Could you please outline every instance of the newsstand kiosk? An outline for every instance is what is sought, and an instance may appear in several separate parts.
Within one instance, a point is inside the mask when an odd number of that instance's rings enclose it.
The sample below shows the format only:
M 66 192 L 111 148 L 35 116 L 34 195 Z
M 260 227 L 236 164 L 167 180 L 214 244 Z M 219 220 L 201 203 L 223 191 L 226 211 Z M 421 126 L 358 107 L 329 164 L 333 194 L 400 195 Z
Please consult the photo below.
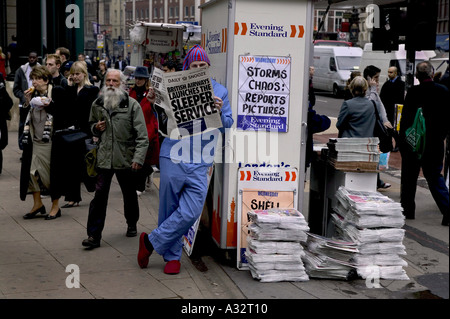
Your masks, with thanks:
M 217 245 L 223 249 L 237 249 L 237 268 L 242 269 L 247 268 L 244 252 L 246 247 L 247 221 L 247 212 L 252 209 L 285 208 L 294 208 L 301 211 L 302 206 L 305 175 L 306 133 L 309 68 L 312 55 L 313 13 L 313 1 L 285 0 L 276 1 L 268 0 L 212 0 L 202 6 L 202 44 L 211 60 L 210 75 L 218 82 L 227 87 L 235 125 L 225 135 L 221 153 L 217 151 L 212 182 L 213 189 L 212 236 Z

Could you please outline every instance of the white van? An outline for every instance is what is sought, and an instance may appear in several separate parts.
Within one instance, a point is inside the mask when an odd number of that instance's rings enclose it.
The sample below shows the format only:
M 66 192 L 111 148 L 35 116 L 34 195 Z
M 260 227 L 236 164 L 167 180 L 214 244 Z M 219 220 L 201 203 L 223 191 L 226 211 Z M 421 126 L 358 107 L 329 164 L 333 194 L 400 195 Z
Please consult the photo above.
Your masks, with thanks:
M 399 44 L 399 50 L 390 52 L 384 53 L 384 51 L 372 51 L 372 43 L 365 44 L 360 66 L 360 71 L 363 72 L 366 67 L 370 65 L 373 65 L 381 69 L 380 78 L 379 82 L 381 86 L 388 78 L 387 72 L 389 67 L 396 66 L 398 70 L 398 75 L 401 76 L 402 80 L 405 80 L 406 70 L 406 58 L 407 52 L 404 44 Z M 428 60 L 436 55 L 434 51 L 417 51 L 415 59 L 416 59 L 416 65 L 421 62 Z M 417 79 L 414 80 L 417 82 Z
M 351 72 L 359 69 L 361 58 L 363 51 L 361 48 L 355 47 L 325 46 L 314 46 L 314 62 L 315 72 L 313 80 L 313 85 L 315 89 L 326 91 L 332 91 L 335 96 L 339 96 L 341 92 L 345 89 L 346 83 L 350 76 Z

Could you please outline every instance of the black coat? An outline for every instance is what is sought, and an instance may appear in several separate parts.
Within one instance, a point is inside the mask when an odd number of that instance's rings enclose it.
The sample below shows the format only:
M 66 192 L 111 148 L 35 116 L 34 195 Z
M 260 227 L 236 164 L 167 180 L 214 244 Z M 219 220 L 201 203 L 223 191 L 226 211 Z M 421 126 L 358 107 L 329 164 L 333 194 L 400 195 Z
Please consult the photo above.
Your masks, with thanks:
M 68 97 L 67 91 L 61 86 L 52 88 L 52 103 L 45 109 L 48 113 L 53 115 L 52 145 L 50 169 L 50 194 L 53 200 L 59 198 L 65 193 L 66 173 L 71 171 L 71 167 L 68 161 L 71 157 L 71 153 L 67 153 L 67 149 L 61 145 L 61 141 L 56 138 L 55 132 L 77 124 L 74 116 L 73 105 Z M 20 199 L 25 201 L 28 190 L 33 150 L 33 144 L 31 140 L 29 144 L 24 144 L 22 158 L 20 182 Z M 36 95 L 36 90 L 34 94 Z
M 411 87 L 408 91 L 405 99 L 400 126 L 400 148 L 402 152 L 402 156 L 408 154 L 408 147 L 405 140 L 405 132 L 414 122 L 415 116 L 418 108 L 422 107 L 423 113 L 425 120 L 426 131 L 424 159 L 427 158 L 437 165 L 442 165 L 444 153 L 444 141 L 450 130 L 450 119 L 449 90 L 444 86 L 436 83 L 431 80 L 423 82 L 419 85 Z
M 97 98 L 99 94 L 99 88 L 95 86 L 84 86 L 77 94 L 77 86 L 69 87 L 68 86 L 67 90 L 69 98 L 73 104 L 74 115 L 76 127 L 79 128 L 90 136 L 92 135 L 89 124 L 89 119 L 91 107 L 93 103 Z
M 383 104 L 385 108 L 389 122 L 394 123 L 395 111 L 395 104 L 404 104 L 405 88 L 405 82 L 398 78 L 393 82 L 389 81 L 385 82 L 381 89 L 380 93 L 380 97 Z

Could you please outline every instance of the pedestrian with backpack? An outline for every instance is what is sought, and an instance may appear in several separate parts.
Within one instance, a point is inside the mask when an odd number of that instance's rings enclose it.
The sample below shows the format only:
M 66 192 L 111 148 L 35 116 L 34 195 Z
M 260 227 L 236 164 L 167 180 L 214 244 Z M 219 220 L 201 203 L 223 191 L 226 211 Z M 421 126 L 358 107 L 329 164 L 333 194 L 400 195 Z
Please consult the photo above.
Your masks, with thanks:
M 449 191 L 442 175 L 445 145 L 445 140 L 450 130 L 450 121 L 449 90 L 444 86 L 433 82 L 434 69 L 429 61 L 419 63 L 416 67 L 416 76 L 420 84 L 410 88 L 407 93 L 400 123 L 400 150 L 402 158 L 401 187 L 401 203 L 404 210 L 404 214 L 407 219 L 415 219 L 415 197 L 417 182 L 421 167 L 431 193 L 440 211 L 443 215 L 442 225 L 449 226 Z

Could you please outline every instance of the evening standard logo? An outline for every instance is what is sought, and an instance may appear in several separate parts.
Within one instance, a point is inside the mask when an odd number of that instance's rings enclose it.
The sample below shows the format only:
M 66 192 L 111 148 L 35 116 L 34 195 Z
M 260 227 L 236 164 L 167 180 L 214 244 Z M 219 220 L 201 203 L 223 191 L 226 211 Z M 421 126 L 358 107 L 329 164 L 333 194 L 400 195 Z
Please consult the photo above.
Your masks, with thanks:
M 284 26 L 279 26 L 271 24 L 269 25 L 265 25 L 254 23 L 250 23 L 250 25 L 249 36 L 264 37 L 285 38 L 289 37 L 288 36 L 288 32 L 289 31 L 285 30 Z
M 222 52 L 221 33 L 222 32 L 209 32 L 206 41 L 206 47 L 208 48 L 209 54 L 215 54 L 220 53 Z
M 253 174 L 253 181 L 268 182 L 279 182 L 283 181 L 283 176 L 279 173 L 281 172 L 268 172 L 254 171 Z

